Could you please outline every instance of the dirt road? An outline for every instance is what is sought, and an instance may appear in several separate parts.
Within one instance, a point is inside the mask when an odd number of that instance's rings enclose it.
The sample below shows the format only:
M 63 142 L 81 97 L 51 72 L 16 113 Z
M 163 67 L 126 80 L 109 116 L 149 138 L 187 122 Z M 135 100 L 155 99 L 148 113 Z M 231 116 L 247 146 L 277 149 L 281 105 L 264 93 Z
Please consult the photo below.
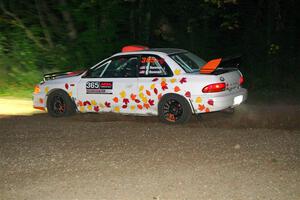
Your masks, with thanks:
M 0 200 L 16 199 L 41 200 L 87 200 L 91 199 L 132 200 L 226 200 L 230 199 L 237 200 L 259 199 L 286 200 L 300 200 L 300 106 L 295 105 L 287 106 L 282 105 L 264 106 L 243 105 L 232 115 L 225 113 L 215 113 L 206 115 L 199 119 L 194 118 L 189 124 L 178 126 L 170 126 L 159 123 L 155 117 L 134 117 L 109 114 L 81 114 L 69 118 L 59 119 L 51 118 L 44 114 L 38 114 L 31 116 L 1 116 L 0 123 Z

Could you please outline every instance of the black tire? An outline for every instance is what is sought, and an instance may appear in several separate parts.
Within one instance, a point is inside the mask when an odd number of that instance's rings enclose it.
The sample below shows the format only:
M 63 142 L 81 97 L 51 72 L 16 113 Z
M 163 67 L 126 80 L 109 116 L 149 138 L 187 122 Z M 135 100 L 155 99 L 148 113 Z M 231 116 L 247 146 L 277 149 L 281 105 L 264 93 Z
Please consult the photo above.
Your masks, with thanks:
M 164 96 L 163 96 L 158 105 L 158 112 L 159 118 L 162 122 L 170 124 L 181 124 L 186 122 L 190 119 L 192 115 L 192 111 L 190 106 L 187 100 L 183 97 L 179 95 L 175 94 L 168 94 Z
M 222 112 L 228 114 L 234 114 L 235 110 L 235 108 L 228 108 L 221 111 Z
M 69 116 L 75 114 L 76 110 L 74 104 L 74 103 L 66 92 L 62 90 L 57 90 L 50 93 L 47 100 L 47 106 L 48 114 L 52 116 L 53 117 L 60 117 Z

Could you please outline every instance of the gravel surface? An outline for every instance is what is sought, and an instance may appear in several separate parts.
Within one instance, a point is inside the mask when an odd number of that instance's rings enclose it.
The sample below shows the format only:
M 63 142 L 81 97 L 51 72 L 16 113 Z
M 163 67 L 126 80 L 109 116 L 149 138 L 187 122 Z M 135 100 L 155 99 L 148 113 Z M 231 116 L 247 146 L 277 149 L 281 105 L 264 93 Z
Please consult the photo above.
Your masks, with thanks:
M 186 125 L 174 126 L 166 125 L 159 122 L 156 117 L 136 117 L 111 114 L 79 114 L 69 118 L 52 118 L 45 114 L 38 114 L 31 116 L 0 116 L 0 200 L 16 199 L 25 200 L 88 200 L 92 199 L 127 200 L 230 200 L 266 199 L 271 200 L 300 200 L 300 106 L 255 106 L 243 105 L 234 114 L 222 113 L 214 113 L 205 115 L 199 119 L 194 118 Z

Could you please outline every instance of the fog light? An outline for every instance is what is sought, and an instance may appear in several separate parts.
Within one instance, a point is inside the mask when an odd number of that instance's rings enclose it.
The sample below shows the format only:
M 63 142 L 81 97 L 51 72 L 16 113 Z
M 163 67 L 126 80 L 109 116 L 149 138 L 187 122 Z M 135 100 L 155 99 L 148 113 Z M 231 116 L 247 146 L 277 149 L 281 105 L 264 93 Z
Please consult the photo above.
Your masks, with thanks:
M 40 88 L 37 84 L 34 89 L 34 94 L 36 94 L 40 93 Z
M 243 100 L 243 96 L 241 95 L 237 96 L 234 98 L 234 104 L 232 105 L 237 105 L 241 104 Z

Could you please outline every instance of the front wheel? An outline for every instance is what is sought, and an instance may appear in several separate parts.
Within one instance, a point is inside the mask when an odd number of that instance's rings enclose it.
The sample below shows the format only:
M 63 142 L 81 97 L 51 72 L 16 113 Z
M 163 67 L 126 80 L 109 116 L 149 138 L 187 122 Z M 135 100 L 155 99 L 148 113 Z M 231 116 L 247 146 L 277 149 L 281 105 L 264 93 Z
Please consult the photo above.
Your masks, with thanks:
M 53 92 L 48 96 L 47 103 L 47 109 L 49 114 L 54 117 L 59 117 L 68 116 L 73 114 L 76 112 L 74 104 L 69 96 L 66 92 L 59 90 Z
M 171 124 L 182 123 L 187 122 L 191 117 L 192 113 L 191 108 L 188 102 L 184 97 L 174 94 L 168 94 L 162 98 L 158 105 L 158 112 L 160 120 L 163 122 Z

